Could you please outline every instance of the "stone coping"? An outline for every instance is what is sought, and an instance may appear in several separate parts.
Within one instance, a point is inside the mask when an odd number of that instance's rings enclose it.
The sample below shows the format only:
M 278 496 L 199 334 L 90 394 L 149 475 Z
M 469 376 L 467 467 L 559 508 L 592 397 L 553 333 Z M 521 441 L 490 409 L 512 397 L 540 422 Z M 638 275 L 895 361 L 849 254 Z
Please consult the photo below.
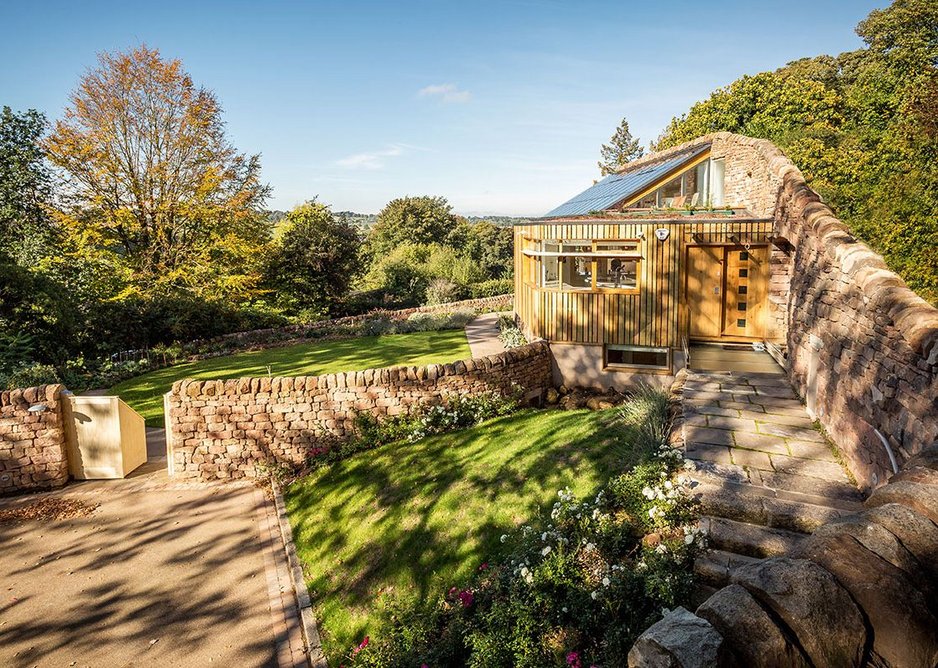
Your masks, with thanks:
M 513 363 L 544 354 L 550 350 L 546 341 L 536 341 L 531 343 L 493 355 L 441 364 L 437 363 L 421 366 L 396 366 L 355 371 L 339 372 L 317 376 L 251 377 L 223 380 L 204 380 L 182 379 L 174 382 L 170 393 L 182 397 L 215 396 L 288 391 L 360 387 L 378 384 L 385 385 L 409 381 L 434 380 L 450 376 L 458 376 L 468 373 L 509 366 Z

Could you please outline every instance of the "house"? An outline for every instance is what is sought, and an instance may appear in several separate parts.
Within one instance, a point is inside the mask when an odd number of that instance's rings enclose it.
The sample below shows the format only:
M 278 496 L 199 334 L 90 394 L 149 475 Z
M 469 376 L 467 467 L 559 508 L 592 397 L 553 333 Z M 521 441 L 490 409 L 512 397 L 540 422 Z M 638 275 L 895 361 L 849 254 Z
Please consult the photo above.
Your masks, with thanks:
M 696 343 L 767 344 L 778 356 L 784 352 L 790 245 L 773 235 L 778 182 L 768 174 L 766 162 L 744 138 L 723 132 L 632 161 L 620 173 L 611 174 L 540 218 L 515 227 L 515 311 L 528 338 L 543 338 L 551 344 L 557 382 L 574 386 L 605 387 L 626 385 L 639 380 L 665 385 L 684 366 L 690 347 Z

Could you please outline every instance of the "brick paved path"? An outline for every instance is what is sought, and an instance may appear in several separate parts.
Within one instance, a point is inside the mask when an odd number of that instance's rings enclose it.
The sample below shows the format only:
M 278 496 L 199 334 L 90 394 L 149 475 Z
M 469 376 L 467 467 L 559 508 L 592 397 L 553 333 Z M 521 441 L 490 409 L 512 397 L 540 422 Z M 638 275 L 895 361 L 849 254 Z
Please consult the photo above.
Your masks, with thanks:
M 804 536 L 825 522 L 861 509 L 862 496 L 849 479 L 823 434 L 815 428 L 784 376 L 777 374 L 690 373 L 684 385 L 684 438 L 687 458 L 697 461 L 696 482 L 705 515 L 703 523 L 709 532 L 712 549 L 698 564 L 698 571 L 704 580 L 716 586 L 724 583 L 731 568 L 756 558 L 786 554 L 795 548 Z

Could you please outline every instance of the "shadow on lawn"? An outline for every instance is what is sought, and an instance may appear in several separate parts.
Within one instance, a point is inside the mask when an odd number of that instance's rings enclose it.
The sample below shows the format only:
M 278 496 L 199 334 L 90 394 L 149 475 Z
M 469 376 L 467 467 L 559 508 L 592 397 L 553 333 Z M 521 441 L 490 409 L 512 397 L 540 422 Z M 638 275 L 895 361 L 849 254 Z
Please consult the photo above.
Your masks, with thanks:
M 596 483 L 582 494 L 595 494 L 604 482 L 633 463 L 628 427 L 615 421 L 615 412 L 525 412 L 493 421 L 481 427 L 429 438 L 417 444 L 397 444 L 360 454 L 292 487 L 288 498 L 302 553 L 316 554 L 317 568 L 328 560 L 327 572 L 313 573 L 312 586 L 320 603 L 338 597 L 345 608 L 374 607 L 382 586 L 406 582 L 414 589 L 401 593 L 425 600 L 463 582 L 482 562 L 496 558 L 500 551 L 500 535 L 549 512 L 557 490 L 585 477 Z

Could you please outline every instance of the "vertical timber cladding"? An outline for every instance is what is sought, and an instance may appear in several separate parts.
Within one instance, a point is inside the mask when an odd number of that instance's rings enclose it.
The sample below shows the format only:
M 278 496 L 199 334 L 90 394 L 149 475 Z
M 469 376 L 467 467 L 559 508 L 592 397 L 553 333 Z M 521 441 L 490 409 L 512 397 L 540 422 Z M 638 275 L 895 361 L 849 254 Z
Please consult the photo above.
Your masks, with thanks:
M 688 245 L 707 244 L 768 244 L 773 224 L 770 219 L 721 220 L 679 219 L 647 221 L 560 221 L 515 226 L 516 309 L 530 335 L 557 342 L 636 345 L 654 347 L 680 347 L 688 331 L 689 318 L 686 306 L 684 260 Z M 569 291 L 537 288 L 534 261 L 523 254 L 523 249 L 532 249 L 543 239 L 586 240 L 637 240 L 642 257 L 639 272 L 639 290 L 636 295 L 611 292 Z M 660 242 L 655 235 L 655 229 L 669 229 L 669 238 Z

